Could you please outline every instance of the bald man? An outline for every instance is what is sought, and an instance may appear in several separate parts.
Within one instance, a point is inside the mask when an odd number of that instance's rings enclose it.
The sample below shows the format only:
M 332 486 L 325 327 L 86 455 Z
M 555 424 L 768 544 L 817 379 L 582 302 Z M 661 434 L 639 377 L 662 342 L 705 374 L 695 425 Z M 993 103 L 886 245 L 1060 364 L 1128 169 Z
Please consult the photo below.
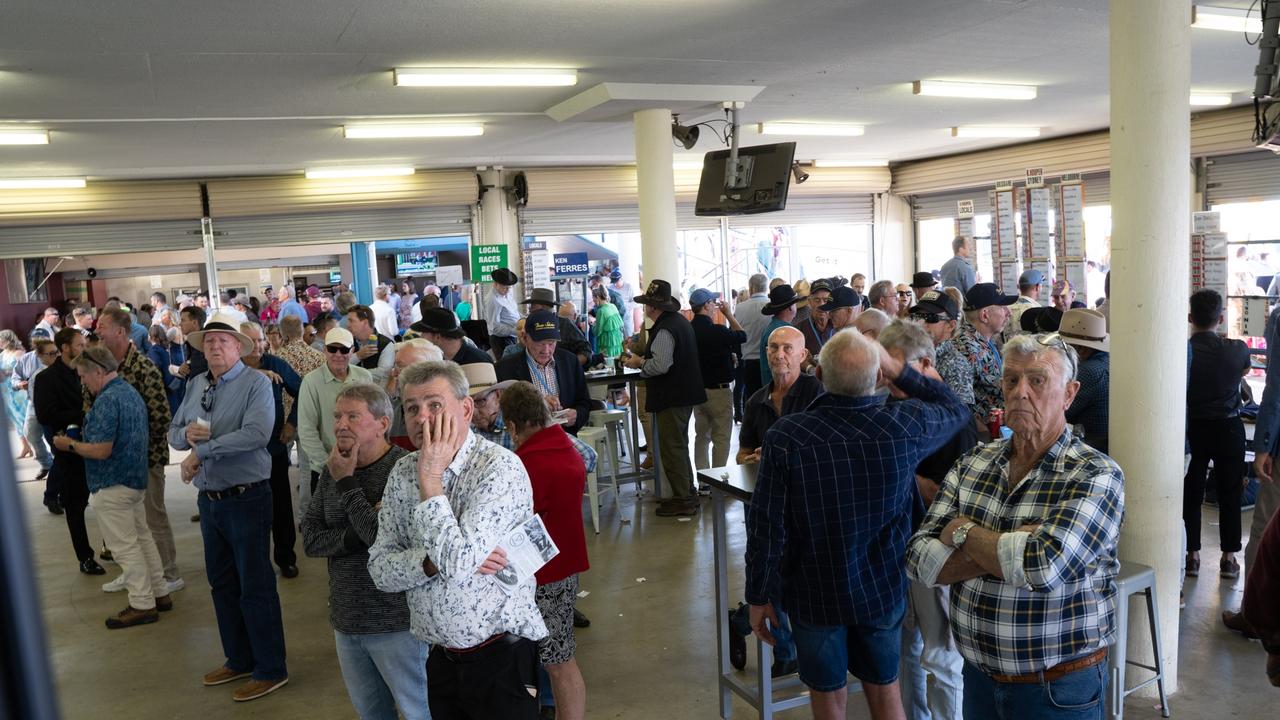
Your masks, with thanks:
M 759 452 L 766 430 L 783 415 L 802 410 L 821 392 L 821 383 L 816 377 L 801 373 L 801 367 L 809 357 L 803 333 L 791 325 L 775 329 L 768 337 L 765 353 L 773 378 L 770 384 L 759 389 L 747 400 L 740 430 L 739 449 L 735 459 L 739 464 L 759 462 Z
M 886 313 L 876 308 L 871 308 L 864 311 L 853 320 L 852 325 L 866 337 L 873 340 L 878 339 L 880 333 L 891 322 L 891 317 Z

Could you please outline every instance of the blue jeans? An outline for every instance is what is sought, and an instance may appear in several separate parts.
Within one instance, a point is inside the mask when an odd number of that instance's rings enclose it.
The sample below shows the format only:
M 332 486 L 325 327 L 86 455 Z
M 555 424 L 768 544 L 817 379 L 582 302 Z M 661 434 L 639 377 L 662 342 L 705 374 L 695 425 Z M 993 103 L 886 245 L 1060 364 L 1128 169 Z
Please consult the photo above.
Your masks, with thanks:
M 906 608 L 906 601 L 904 597 L 896 608 L 866 624 L 833 626 L 814 625 L 800 620 L 794 621 L 794 629 L 800 680 L 813 691 L 830 692 L 844 688 L 847 683 L 847 676 L 850 672 L 864 684 L 890 685 L 898 680 L 901 648 L 901 630 Z
M 1050 682 L 1028 683 L 998 683 L 981 670 L 968 662 L 964 664 L 964 719 L 969 720 L 1023 720 L 1027 718 L 1058 720 L 1102 720 L 1106 715 L 1107 665 L 1105 661 Z
M 775 641 L 773 648 L 774 659 L 780 663 L 790 663 L 796 659 L 796 651 L 792 632 L 791 623 L 787 615 L 775 605 L 775 613 L 781 626 L 771 626 L 770 629 Z M 752 635 L 749 616 L 749 605 L 743 603 L 737 609 L 730 611 L 730 631 L 747 638 Z
M 198 500 L 207 574 L 227 667 L 236 671 L 250 671 L 255 680 L 277 680 L 287 677 L 283 627 L 275 574 L 270 559 L 272 511 L 271 490 L 265 479 L 238 496 L 215 501 L 201 493 Z
M 406 720 L 429 720 L 426 666 L 429 647 L 406 630 L 376 634 L 347 634 L 335 630 L 335 644 L 344 681 L 355 710 L 362 720 L 397 720 L 397 705 Z

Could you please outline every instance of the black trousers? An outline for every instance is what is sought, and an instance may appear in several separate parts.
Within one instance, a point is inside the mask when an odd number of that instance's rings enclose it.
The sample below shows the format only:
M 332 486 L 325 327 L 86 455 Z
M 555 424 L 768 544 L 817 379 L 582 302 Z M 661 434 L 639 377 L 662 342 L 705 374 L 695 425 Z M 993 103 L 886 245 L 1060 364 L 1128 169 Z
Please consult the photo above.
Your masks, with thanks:
M 55 451 L 53 467 L 50 473 L 56 473 L 59 479 L 60 489 L 60 499 L 77 561 L 82 562 L 95 557 L 94 549 L 89 540 L 85 520 L 85 511 L 88 505 L 89 496 L 83 459 L 73 453 Z
M 290 466 L 287 451 L 278 455 L 272 454 L 272 467 L 269 483 L 272 494 L 272 524 L 273 558 L 276 565 L 281 568 L 297 564 L 297 558 L 295 550 L 296 536 L 296 525 L 293 512 L 292 497 L 288 472 Z
M 1201 506 L 1203 502 L 1209 462 L 1213 462 L 1220 521 L 1219 525 L 1221 548 L 1224 553 L 1238 552 L 1241 548 L 1241 504 L 1245 466 L 1245 432 L 1241 419 L 1237 417 L 1217 420 L 1188 420 L 1187 431 L 1191 452 L 1189 469 L 1184 481 L 1183 515 L 1186 528 L 1188 553 L 1201 550 Z
M 57 470 L 56 455 L 57 451 L 54 449 L 53 440 L 53 434 L 48 427 L 42 427 L 45 439 L 50 448 L 50 452 L 55 455 L 55 463 L 50 468 L 45 481 L 45 490 L 43 496 L 43 504 L 47 506 L 54 501 L 60 502 L 61 486 Z
M 448 651 L 438 645 L 432 647 L 427 662 L 428 703 L 433 720 L 536 720 L 539 710 L 537 667 L 537 644 L 530 640 L 513 636 L 508 636 L 476 651 L 461 654 Z
M 493 352 L 496 359 L 500 361 L 502 358 L 506 347 L 516 342 L 516 338 L 509 336 L 505 336 L 489 335 L 490 348 Z
M 744 389 L 743 405 L 745 410 L 745 402 L 762 386 L 761 369 L 761 360 L 757 359 L 748 359 L 743 361 L 742 370 L 742 378 Z

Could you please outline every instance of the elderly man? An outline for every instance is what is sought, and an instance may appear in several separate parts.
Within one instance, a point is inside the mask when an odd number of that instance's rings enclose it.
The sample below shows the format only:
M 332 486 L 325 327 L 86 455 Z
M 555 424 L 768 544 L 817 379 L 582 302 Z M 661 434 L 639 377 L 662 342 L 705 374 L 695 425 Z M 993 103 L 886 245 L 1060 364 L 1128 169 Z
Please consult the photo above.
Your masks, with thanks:
M 412 325 L 411 329 L 443 351 L 444 359 L 463 365 L 479 362 L 493 364 L 494 359 L 468 342 L 456 316 L 452 311 L 442 308 L 431 308 L 424 311 L 420 320 Z
M 831 321 L 830 313 L 821 309 L 831 299 L 832 289 L 830 281 L 825 279 L 817 279 L 811 285 L 806 305 L 798 312 L 793 324 L 804 334 L 806 348 L 812 357 L 816 357 L 825 343 L 834 333 L 835 329 Z
M 952 340 L 958 323 L 959 309 L 955 300 L 947 293 L 934 290 L 924 294 L 921 299 L 911 310 L 911 318 L 920 322 L 934 344 L 935 363 L 938 374 L 962 403 L 970 406 L 973 402 L 973 372 L 967 362 L 959 353 Z
M 185 584 L 178 570 L 174 537 L 165 503 L 165 468 L 169 460 L 169 449 L 166 437 L 171 418 L 171 411 L 161 371 L 129 340 L 132 322 L 127 312 L 119 308 L 102 311 L 98 324 L 98 333 L 103 343 L 117 361 L 119 376 L 143 398 L 148 411 L 148 477 L 144 505 L 152 536 L 164 568 L 166 587 L 160 590 L 161 596 L 181 590 Z M 103 586 L 105 592 L 114 592 L 126 589 L 125 578 L 121 576 Z M 93 402 L 89 387 L 84 387 L 86 407 L 91 407 Z
M 643 355 L 629 355 L 625 361 L 626 366 L 640 370 L 646 382 L 645 411 L 656 415 L 656 428 L 662 470 L 667 479 L 671 496 L 663 500 L 656 512 L 658 516 L 692 516 L 698 512 L 698 502 L 693 486 L 693 474 L 688 445 L 688 428 L 693 407 L 706 402 L 707 397 L 697 357 L 697 342 L 692 326 L 679 311 L 681 302 L 672 295 L 670 284 L 663 280 L 653 280 L 643 295 L 636 296 L 635 301 L 644 305 L 646 317 L 653 323 Z
M 303 377 L 298 396 L 298 442 L 310 470 L 309 495 L 313 495 L 321 469 L 320 465 L 332 450 L 335 440 L 332 421 L 332 408 L 338 394 L 346 384 L 374 382 L 372 374 L 362 367 L 350 363 L 350 358 L 355 342 L 350 332 L 341 328 L 332 328 L 326 335 L 325 364 Z
M 558 347 L 571 353 L 577 357 L 580 364 L 585 367 L 592 355 L 591 346 L 587 339 L 571 318 L 557 313 L 560 303 L 556 300 L 554 291 L 547 288 L 534 288 L 530 293 L 529 297 L 518 304 L 527 305 L 530 313 L 539 310 L 543 310 L 556 314 L 556 318 L 560 337 Z
M 1002 332 L 1002 339 L 1005 341 L 1022 332 L 1020 321 L 1022 315 L 1026 310 L 1040 306 L 1040 296 L 1044 278 L 1043 273 L 1035 269 L 1029 269 L 1020 274 L 1018 281 L 1019 295 L 1013 305 L 1010 306 L 1009 317 Z
M 967 293 L 976 282 L 976 275 L 969 259 L 972 251 L 972 241 L 963 236 L 956 236 L 952 241 L 953 257 L 944 263 L 940 270 L 939 280 L 943 287 L 955 286 L 963 293 Z
M 487 325 L 491 348 L 496 358 L 501 359 L 507 346 L 516 342 L 515 331 L 515 324 L 520 315 L 515 299 L 511 294 L 511 290 L 518 282 L 518 276 L 508 268 L 497 268 L 489 275 L 493 283 L 491 291 L 486 299 L 483 317 Z
M 371 372 L 375 382 L 380 383 L 384 381 L 394 362 L 395 344 L 390 337 L 375 328 L 376 317 L 371 307 L 357 304 L 349 309 L 347 316 L 347 328 L 356 341 L 354 363 Z
M 972 286 L 965 294 L 965 314 L 967 322 L 962 325 L 953 340 L 956 348 L 969 366 L 973 379 L 974 401 L 970 406 L 979 430 L 981 439 L 993 410 L 1002 409 L 1003 401 L 1001 389 L 1002 361 L 994 339 L 1005 325 L 1009 312 L 1008 307 L 1016 301 L 1015 296 L 1001 294 L 994 283 L 980 283 Z
M 697 469 L 724 466 L 728 458 L 733 418 L 733 400 L 730 386 L 734 372 L 734 354 L 746 339 L 746 333 L 729 311 L 727 303 L 720 299 L 720 294 L 700 287 L 690 294 L 690 305 L 693 312 L 691 323 L 697 345 L 699 365 L 708 401 L 694 408 L 694 464 Z M 712 320 L 717 311 L 728 320 L 728 328 Z
M 524 351 L 497 362 L 495 370 L 499 380 L 521 380 L 531 382 L 543 392 L 557 417 L 564 421 L 566 430 L 574 435 L 588 422 L 591 402 L 582 365 L 572 352 L 558 347 L 560 336 L 558 319 L 551 310 L 540 309 L 532 312 L 525 318 Z
M 383 389 L 388 396 L 392 405 L 391 418 L 390 439 L 393 444 L 410 451 L 414 450 L 404 419 L 400 396 L 398 379 L 401 372 L 406 368 L 419 362 L 440 361 L 445 359 L 440 348 L 423 338 L 414 338 L 397 345 L 395 363 Z
M 248 369 L 240 358 L 253 350 L 253 343 L 239 331 L 232 316 L 218 313 L 188 340 L 207 357 L 208 372 L 193 379 L 169 430 L 169 443 L 177 449 L 191 451 L 181 465 L 182 480 L 196 485 L 206 568 L 225 658 L 223 665 L 203 676 L 204 686 L 217 686 L 247 677 L 252 678 L 233 693 L 234 701 L 250 701 L 279 689 L 288 682 L 280 603 L 269 553 L 272 504 L 270 483 L 271 461 L 267 448 L 275 418 L 271 382 L 264 374 Z
M 1076 297 L 1076 292 L 1069 280 L 1056 280 L 1052 286 L 1052 294 L 1051 299 L 1053 307 L 1064 313 L 1072 307 Z
M 883 329 L 888 326 L 893 317 L 877 308 L 873 307 L 860 313 L 853 323 L 853 327 L 865 336 L 872 340 L 876 340 Z
M 1059 334 L 1064 341 L 1075 349 L 1080 361 L 1077 376 L 1080 388 L 1065 414 L 1068 424 L 1084 426 L 1083 440 L 1105 454 L 1109 449 L 1109 335 L 1106 329 L 1106 318 L 1099 311 L 1092 309 L 1070 309 L 1063 314 L 1060 324 Z
M 963 686 L 963 660 L 954 643 L 948 621 L 949 594 L 947 588 L 933 588 L 912 580 L 908 589 L 906 614 L 903 625 L 901 673 L 901 689 L 907 717 L 913 720 L 957 720 L 961 717 Z M 976 428 L 966 421 L 945 444 L 915 467 L 916 487 L 921 503 L 913 516 L 912 530 L 917 530 L 925 508 L 933 501 L 946 476 L 960 456 L 972 449 L 977 443 Z M 941 380 L 936 371 L 936 353 L 932 337 L 921 323 L 901 320 L 891 323 L 878 339 L 892 357 L 931 379 Z M 889 382 L 890 403 L 906 399 L 906 394 Z M 934 675 L 934 683 L 930 687 L 926 677 Z
M 87 342 L 82 334 L 73 329 L 63 329 L 54 336 L 59 355 L 48 368 L 33 378 L 33 396 L 37 419 L 49 435 L 64 434 L 73 426 L 82 426 L 84 421 L 84 405 L 80 380 L 73 366 L 76 359 L 85 349 Z M 73 548 L 82 574 L 103 575 L 106 571 L 95 559 L 94 547 L 89 541 L 84 515 L 89 498 L 83 458 L 68 451 L 59 450 L 55 444 L 50 477 L 66 520 Z
M 260 371 L 272 379 L 272 393 L 275 418 L 267 448 L 271 456 L 271 472 L 269 480 L 272 497 L 272 523 L 273 557 L 282 577 L 290 580 L 299 574 L 295 549 L 296 527 L 289 476 L 289 463 L 288 445 L 295 438 L 298 421 L 296 399 L 300 391 L 301 378 L 283 359 L 271 354 L 261 324 L 248 321 L 240 326 L 240 332 L 253 342 L 253 349 L 241 358 L 247 367 Z M 296 322 L 296 317 L 287 318 Z
M 900 634 L 905 608 L 905 575 L 901 560 L 910 531 L 915 466 L 954 434 L 967 417 L 965 407 L 939 382 L 924 377 L 887 354 L 880 346 L 852 330 L 839 331 L 821 351 L 820 372 L 825 391 L 805 411 L 780 418 L 765 437 L 753 499 L 747 509 L 746 594 L 753 629 L 765 642 L 774 642 L 766 620 L 777 626 L 774 608 L 779 601 L 790 616 L 797 648 L 800 678 L 810 690 L 813 715 L 820 720 L 845 717 L 847 673 L 851 672 L 862 681 L 872 718 L 901 718 L 903 714 L 898 685 Z M 886 405 L 875 390 L 881 376 L 913 399 Z
M 1107 647 L 1116 640 L 1114 615 L 1118 561 L 1116 551 L 1124 502 L 1123 473 L 1111 458 L 1078 440 L 1066 427 L 1065 412 L 1077 394 L 1075 351 L 1055 337 L 1017 336 L 1005 345 L 1003 375 L 1006 423 L 1014 430 L 1012 440 L 997 439 L 962 457 L 950 473 L 909 545 L 906 564 L 913 579 L 930 586 L 951 586 L 951 628 L 964 660 L 964 714 L 966 718 L 1101 718 L 1105 712 Z
M 900 301 L 893 282 L 889 280 L 881 280 L 873 284 L 869 290 L 868 297 L 871 309 L 878 309 L 891 318 L 897 315 L 900 305 Z
M 360 718 L 395 718 L 397 705 L 405 720 L 425 720 L 429 718 L 426 669 L 428 646 L 411 634 L 408 604 L 404 592 L 383 593 L 376 587 L 368 569 L 369 549 L 378 537 L 380 503 L 393 468 L 408 452 L 386 440 L 391 424 L 391 404 L 385 392 L 373 385 L 358 383 L 342 387 L 333 406 L 335 445 L 326 460 L 319 484 L 302 523 L 303 544 L 307 556 L 326 558 L 329 572 L 329 615 L 342 674 L 354 709 Z
M 277 299 L 279 303 L 278 320 L 282 321 L 285 317 L 296 317 L 304 324 L 310 321 L 311 319 L 304 306 L 295 299 L 294 286 L 290 283 L 284 283 L 277 292 Z
M 796 312 L 795 306 L 801 299 L 792 287 L 784 282 L 772 288 L 769 293 L 769 302 L 760 310 L 764 315 L 773 317 L 765 327 L 759 342 L 759 356 L 764 360 L 768 339 L 772 332 L 781 327 L 789 326 L 794 320 Z M 769 385 L 772 380 L 771 373 L 767 361 L 760 364 L 761 387 Z
M 376 541 L 370 549 L 368 569 L 377 589 L 390 593 L 407 592 L 411 630 L 416 638 L 433 646 L 427 662 L 428 697 L 433 716 L 449 718 L 535 718 L 538 711 L 537 682 L 537 642 L 548 634 L 535 600 L 535 584 L 527 581 L 507 590 L 491 575 L 507 567 L 505 553 L 494 549 L 511 531 L 533 516 L 532 493 L 528 476 L 517 456 L 470 431 L 473 408 L 466 379 L 456 363 L 428 362 L 408 367 L 400 376 L 403 406 L 412 441 L 420 450 L 397 461 L 385 488 Z
M 748 281 L 749 299 L 738 304 L 734 311 L 735 318 L 746 333 L 747 339 L 742 348 L 742 381 L 743 389 L 738 402 L 742 403 L 761 387 L 763 357 L 760 351 L 766 328 L 771 319 L 761 311 L 770 302 L 766 288 L 769 280 L 766 275 L 758 273 L 751 276 Z
M 61 313 L 55 308 L 49 307 L 44 310 L 42 318 L 32 330 L 33 334 L 37 329 L 43 331 L 47 337 L 53 337 L 62 326 L 62 322 Z
M 82 383 L 94 397 L 94 405 L 86 414 L 82 440 L 62 434 L 53 437 L 56 448 L 84 458 L 91 505 L 95 510 L 104 539 L 120 569 L 129 593 L 129 604 L 124 610 L 106 619 L 107 629 L 118 629 L 157 622 L 160 612 L 173 609 L 159 555 L 147 522 L 144 501 L 148 480 L 146 468 L 148 410 L 139 393 L 117 374 L 117 360 L 108 348 L 100 347 L 86 350 L 73 363 Z
M 830 314 L 830 325 L 833 333 L 848 327 L 852 327 L 855 320 L 863 312 L 864 302 L 859 293 L 849 286 L 838 286 L 833 289 L 829 301 L 821 306 L 821 310 Z

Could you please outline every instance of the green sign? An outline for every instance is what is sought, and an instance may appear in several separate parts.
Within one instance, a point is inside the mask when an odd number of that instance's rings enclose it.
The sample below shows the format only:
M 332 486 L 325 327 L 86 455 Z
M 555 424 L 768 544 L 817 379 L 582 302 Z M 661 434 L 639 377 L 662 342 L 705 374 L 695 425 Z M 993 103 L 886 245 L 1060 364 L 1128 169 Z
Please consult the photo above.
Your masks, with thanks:
M 490 273 L 500 267 L 508 267 L 508 245 L 503 244 L 499 245 L 474 245 L 470 247 L 471 275 L 472 282 L 488 281 Z

